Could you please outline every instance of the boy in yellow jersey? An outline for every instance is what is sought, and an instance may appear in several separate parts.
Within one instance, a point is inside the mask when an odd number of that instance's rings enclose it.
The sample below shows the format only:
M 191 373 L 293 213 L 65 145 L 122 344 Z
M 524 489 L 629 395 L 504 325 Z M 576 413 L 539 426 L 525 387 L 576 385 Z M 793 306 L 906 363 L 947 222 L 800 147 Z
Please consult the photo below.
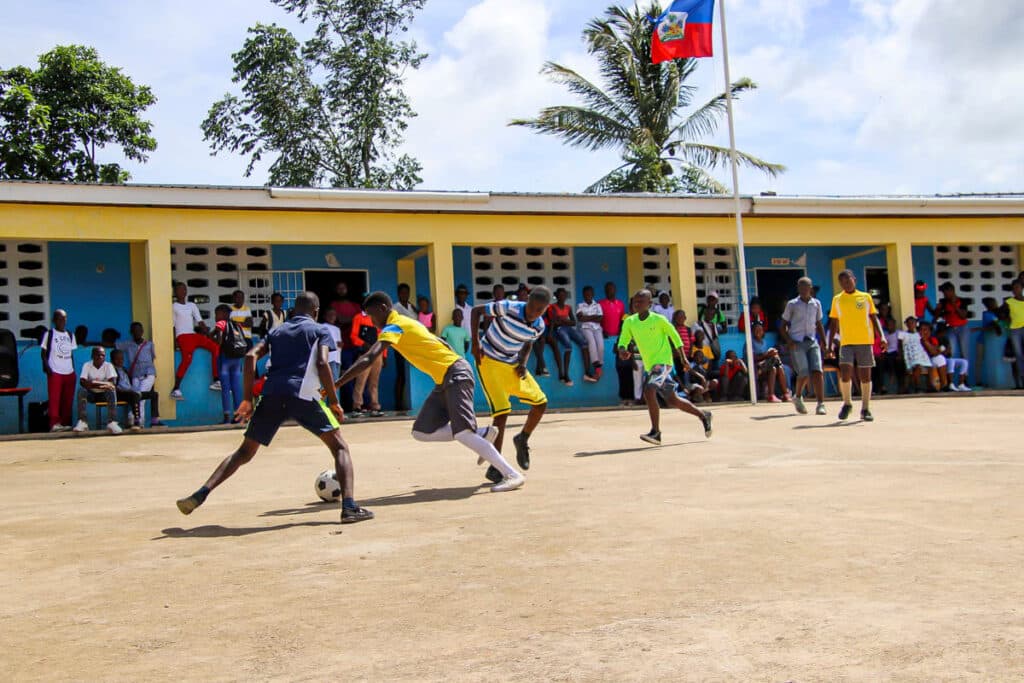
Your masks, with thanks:
M 873 421 L 870 406 L 872 391 L 871 373 L 875 364 L 873 347 L 876 335 L 880 338 L 881 350 L 884 354 L 887 348 L 884 330 L 881 326 L 874 302 L 870 294 L 856 289 L 856 278 L 851 270 L 843 270 L 838 279 L 842 291 L 834 297 L 829 317 L 828 348 L 832 348 L 832 341 L 837 332 L 841 335 L 841 342 L 839 362 L 841 377 L 840 382 L 843 404 L 838 416 L 839 420 L 847 420 L 852 410 L 852 380 L 854 364 L 858 369 L 862 398 L 861 420 L 868 422 Z
M 336 387 L 341 387 L 369 368 L 386 349 L 393 348 L 413 366 L 431 377 L 437 386 L 420 409 L 411 433 L 416 440 L 426 442 L 458 441 L 488 462 L 502 475 L 501 481 L 491 488 L 492 492 L 510 491 L 522 487 L 526 478 L 506 461 L 492 444 L 498 432 L 493 427 L 478 430 L 475 417 L 474 402 L 475 381 L 471 366 L 445 342 L 434 335 L 418 320 L 404 316 L 393 310 L 393 302 L 386 293 L 378 291 L 371 294 L 365 300 L 363 309 L 381 331 L 375 344 L 356 361 L 336 382 Z
M 626 318 L 623 324 L 617 345 L 619 356 L 623 361 L 633 358 L 627 347 L 631 341 L 637 345 L 644 367 L 644 385 L 643 394 L 648 406 L 652 431 L 640 437 L 645 442 L 657 445 L 661 444 L 659 395 L 663 398 L 667 406 L 678 409 L 700 419 L 704 428 L 706 437 L 710 437 L 712 432 L 712 413 L 698 410 L 690 401 L 680 398 L 676 392 L 678 385 L 674 368 L 674 357 L 678 358 L 684 370 L 691 368 L 683 352 L 683 343 L 675 327 L 664 316 L 651 312 L 652 296 L 651 291 L 644 289 L 634 294 L 633 305 L 636 313 Z

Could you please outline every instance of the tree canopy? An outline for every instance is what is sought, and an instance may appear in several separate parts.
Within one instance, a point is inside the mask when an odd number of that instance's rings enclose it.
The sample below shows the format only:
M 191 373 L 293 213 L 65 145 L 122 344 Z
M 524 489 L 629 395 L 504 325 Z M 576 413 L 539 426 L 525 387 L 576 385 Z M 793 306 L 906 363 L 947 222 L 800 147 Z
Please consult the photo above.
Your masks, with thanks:
M 241 86 L 241 94 L 227 94 L 212 106 L 201 128 L 215 155 L 223 150 L 248 156 L 247 178 L 264 158 L 271 159 L 268 183 L 281 186 L 317 186 L 410 189 L 420 182 L 421 165 L 413 157 L 397 154 L 410 118 L 416 116 L 403 89 L 405 71 L 417 68 L 425 58 L 413 41 L 399 39 L 426 0 L 272 0 L 276 4 L 314 27 L 313 36 L 303 43 L 284 27 L 260 24 L 250 28 L 242 49 L 234 54 L 234 82 Z
M 123 183 L 131 177 L 117 162 L 101 162 L 97 154 L 109 147 L 118 147 L 125 158 L 143 163 L 158 145 L 151 134 L 152 123 L 142 118 L 143 112 L 157 100 L 148 86 L 138 86 L 118 68 L 104 64 L 94 48 L 77 45 L 57 46 L 40 57 L 38 69 L 20 66 L 0 71 L 0 178 L 92 182 Z

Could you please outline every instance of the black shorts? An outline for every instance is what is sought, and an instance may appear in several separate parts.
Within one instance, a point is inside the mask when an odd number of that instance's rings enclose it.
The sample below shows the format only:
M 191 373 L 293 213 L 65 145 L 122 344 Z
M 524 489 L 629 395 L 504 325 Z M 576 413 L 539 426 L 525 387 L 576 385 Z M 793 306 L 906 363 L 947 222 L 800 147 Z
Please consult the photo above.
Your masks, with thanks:
M 254 440 L 263 446 L 269 446 L 281 425 L 286 420 L 293 419 L 300 425 L 317 436 L 335 431 L 341 427 L 338 420 L 323 400 L 306 400 L 291 396 L 272 396 L 262 395 L 257 400 L 254 412 L 245 433 L 246 437 Z
M 474 404 L 475 381 L 472 369 L 466 360 L 460 359 L 450 366 L 441 384 L 436 387 L 420 408 L 412 430 L 431 435 L 450 421 L 453 435 L 457 435 L 463 431 L 477 429 Z

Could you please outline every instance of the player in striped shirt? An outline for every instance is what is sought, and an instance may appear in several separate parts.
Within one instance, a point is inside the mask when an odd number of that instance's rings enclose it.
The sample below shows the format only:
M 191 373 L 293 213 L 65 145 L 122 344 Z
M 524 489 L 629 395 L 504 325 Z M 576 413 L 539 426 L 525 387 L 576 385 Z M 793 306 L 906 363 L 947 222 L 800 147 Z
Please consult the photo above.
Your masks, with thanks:
M 513 438 L 518 463 L 525 471 L 530 465 L 528 440 L 546 410 L 547 398 L 525 366 L 534 342 L 545 333 L 544 315 L 551 301 L 551 291 L 539 285 L 533 289 L 525 302 L 504 300 L 474 307 L 471 314 L 472 347 L 482 387 L 491 409 L 493 425 L 499 431 L 494 443 L 496 450 L 501 451 L 506 423 L 511 410 L 511 397 L 531 407 L 523 430 Z M 493 481 L 502 475 L 492 466 L 487 473 L 487 478 Z M 481 334 L 481 323 L 486 321 L 486 331 Z

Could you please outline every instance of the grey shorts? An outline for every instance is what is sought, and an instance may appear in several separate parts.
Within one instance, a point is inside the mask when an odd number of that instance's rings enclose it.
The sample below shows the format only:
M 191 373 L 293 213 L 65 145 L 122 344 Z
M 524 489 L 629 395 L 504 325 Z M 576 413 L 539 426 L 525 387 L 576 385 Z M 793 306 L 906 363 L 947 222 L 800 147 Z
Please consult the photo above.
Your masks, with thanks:
M 450 366 L 441 385 L 436 386 L 420 409 L 412 429 L 421 433 L 432 434 L 450 422 L 453 435 L 457 435 L 463 431 L 477 429 L 474 405 L 475 381 L 472 369 L 466 360 L 460 359 Z
M 822 360 L 820 347 L 816 339 L 805 338 L 804 340 L 796 343 L 796 348 L 791 354 L 793 365 L 798 377 L 806 377 L 813 373 L 822 371 Z
M 677 396 L 680 387 L 676 377 L 673 366 L 669 365 L 655 365 L 649 372 L 645 372 L 644 381 L 644 388 L 653 387 L 660 396 L 665 400 L 669 400 L 669 395 Z
M 873 368 L 875 364 L 873 345 L 866 344 L 860 345 L 844 345 L 840 346 L 839 365 L 855 365 L 861 368 Z

